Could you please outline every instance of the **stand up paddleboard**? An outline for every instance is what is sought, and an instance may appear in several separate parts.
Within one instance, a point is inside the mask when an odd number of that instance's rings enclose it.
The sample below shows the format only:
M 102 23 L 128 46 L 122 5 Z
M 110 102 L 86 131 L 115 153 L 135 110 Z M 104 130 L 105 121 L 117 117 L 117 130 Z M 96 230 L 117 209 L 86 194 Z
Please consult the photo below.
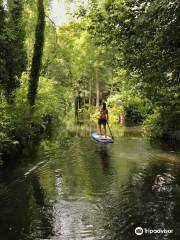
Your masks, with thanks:
M 114 141 L 111 137 L 107 136 L 107 137 L 100 135 L 96 133 L 92 133 L 91 136 L 92 139 L 98 142 L 103 143 L 114 143 Z

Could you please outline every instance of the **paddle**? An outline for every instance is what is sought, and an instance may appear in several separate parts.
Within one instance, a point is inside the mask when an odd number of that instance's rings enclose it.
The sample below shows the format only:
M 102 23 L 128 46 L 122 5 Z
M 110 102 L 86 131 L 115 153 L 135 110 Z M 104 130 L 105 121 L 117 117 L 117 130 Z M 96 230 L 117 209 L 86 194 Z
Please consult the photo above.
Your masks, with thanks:
M 114 138 L 111 131 L 108 121 L 107 124 L 109 129 L 110 135 L 111 133 L 111 137 L 114 141 Z

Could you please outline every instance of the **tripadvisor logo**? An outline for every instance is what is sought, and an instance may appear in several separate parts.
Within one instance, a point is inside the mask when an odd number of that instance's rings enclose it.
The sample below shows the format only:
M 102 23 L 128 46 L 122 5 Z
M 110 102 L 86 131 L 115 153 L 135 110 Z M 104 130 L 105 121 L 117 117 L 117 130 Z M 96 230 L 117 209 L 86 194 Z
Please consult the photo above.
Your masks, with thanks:
M 143 233 L 146 234 L 169 234 L 174 232 L 174 230 L 172 229 L 154 229 L 144 228 L 144 229 L 141 227 L 136 227 L 135 230 L 135 234 L 138 235 L 142 235 Z
M 136 227 L 135 232 L 136 235 L 142 235 L 143 233 L 143 228 L 139 227 Z

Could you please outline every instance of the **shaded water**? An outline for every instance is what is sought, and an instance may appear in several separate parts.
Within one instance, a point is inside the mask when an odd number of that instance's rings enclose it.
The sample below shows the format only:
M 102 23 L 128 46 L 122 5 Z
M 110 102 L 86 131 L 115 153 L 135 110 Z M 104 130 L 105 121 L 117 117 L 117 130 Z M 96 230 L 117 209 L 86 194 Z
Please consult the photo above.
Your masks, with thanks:
M 109 239 L 125 240 L 144 239 L 175 240 L 180 238 L 180 149 L 176 146 L 155 143 L 153 147 L 143 141 L 135 129 L 120 130 L 117 134 L 115 143 L 111 145 L 102 145 L 92 141 L 89 136 L 89 130 L 78 128 L 74 131 L 65 131 L 58 133 L 54 139 L 42 141 L 37 151 L 32 152 L 31 156 L 25 158 L 19 163 L 1 167 L 0 172 L 0 239 L 6 240 L 35 239 L 86 239 L 90 240 Z M 134 231 L 137 226 L 148 229 L 172 229 L 174 233 L 164 234 L 144 234 L 140 236 L 135 235 Z

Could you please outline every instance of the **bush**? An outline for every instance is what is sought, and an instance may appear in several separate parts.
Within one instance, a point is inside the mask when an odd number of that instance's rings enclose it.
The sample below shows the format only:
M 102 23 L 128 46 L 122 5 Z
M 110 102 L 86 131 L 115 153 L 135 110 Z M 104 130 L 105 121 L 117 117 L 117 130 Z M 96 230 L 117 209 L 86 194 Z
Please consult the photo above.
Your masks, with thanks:
M 159 122 L 160 118 L 160 114 L 158 110 L 155 110 L 153 114 L 147 116 L 147 117 L 143 123 L 142 130 L 143 136 L 150 138 L 153 138 L 158 136 L 161 137 L 163 136 L 163 131 L 161 127 L 160 120 Z
M 148 114 L 152 111 L 152 107 L 150 103 L 145 99 L 141 99 L 140 97 L 134 95 L 134 93 L 130 91 L 128 91 L 121 93 L 117 93 L 114 95 L 108 98 L 107 102 L 109 107 L 110 107 L 110 111 L 112 115 L 111 118 L 113 122 L 118 122 L 120 114 L 121 115 L 122 113 L 125 117 L 126 121 L 126 123 L 133 124 L 140 124 L 146 116 Z
M 156 109 L 153 114 L 149 115 L 145 120 L 143 124 L 142 131 L 144 136 L 148 138 L 160 138 L 169 139 L 180 140 L 180 121 L 179 123 L 180 116 L 180 112 L 174 110 L 170 108 L 162 109 L 164 108 L 161 109 Z
M 52 119 L 58 119 L 59 115 L 62 111 L 62 104 L 60 101 L 59 93 L 59 89 L 55 82 L 45 78 L 40 78 L 39 90 L 35 109 L 33 115 L 30 115 L 29 110 L 29 106 L 27 101 L 28 79 L 27 74 L 23 74 L 21 81 L 21 87 L 16 90 L 15 95 L 14 103 L 9 105 L 6 100 L 2 93 L 1 95 L 0 114 L 0 153 L 6 153 L 12 150 L 15 146 L 21 148 L 25 147 L 28 143 L 28 142 L 36 139 L 46 131 Z

